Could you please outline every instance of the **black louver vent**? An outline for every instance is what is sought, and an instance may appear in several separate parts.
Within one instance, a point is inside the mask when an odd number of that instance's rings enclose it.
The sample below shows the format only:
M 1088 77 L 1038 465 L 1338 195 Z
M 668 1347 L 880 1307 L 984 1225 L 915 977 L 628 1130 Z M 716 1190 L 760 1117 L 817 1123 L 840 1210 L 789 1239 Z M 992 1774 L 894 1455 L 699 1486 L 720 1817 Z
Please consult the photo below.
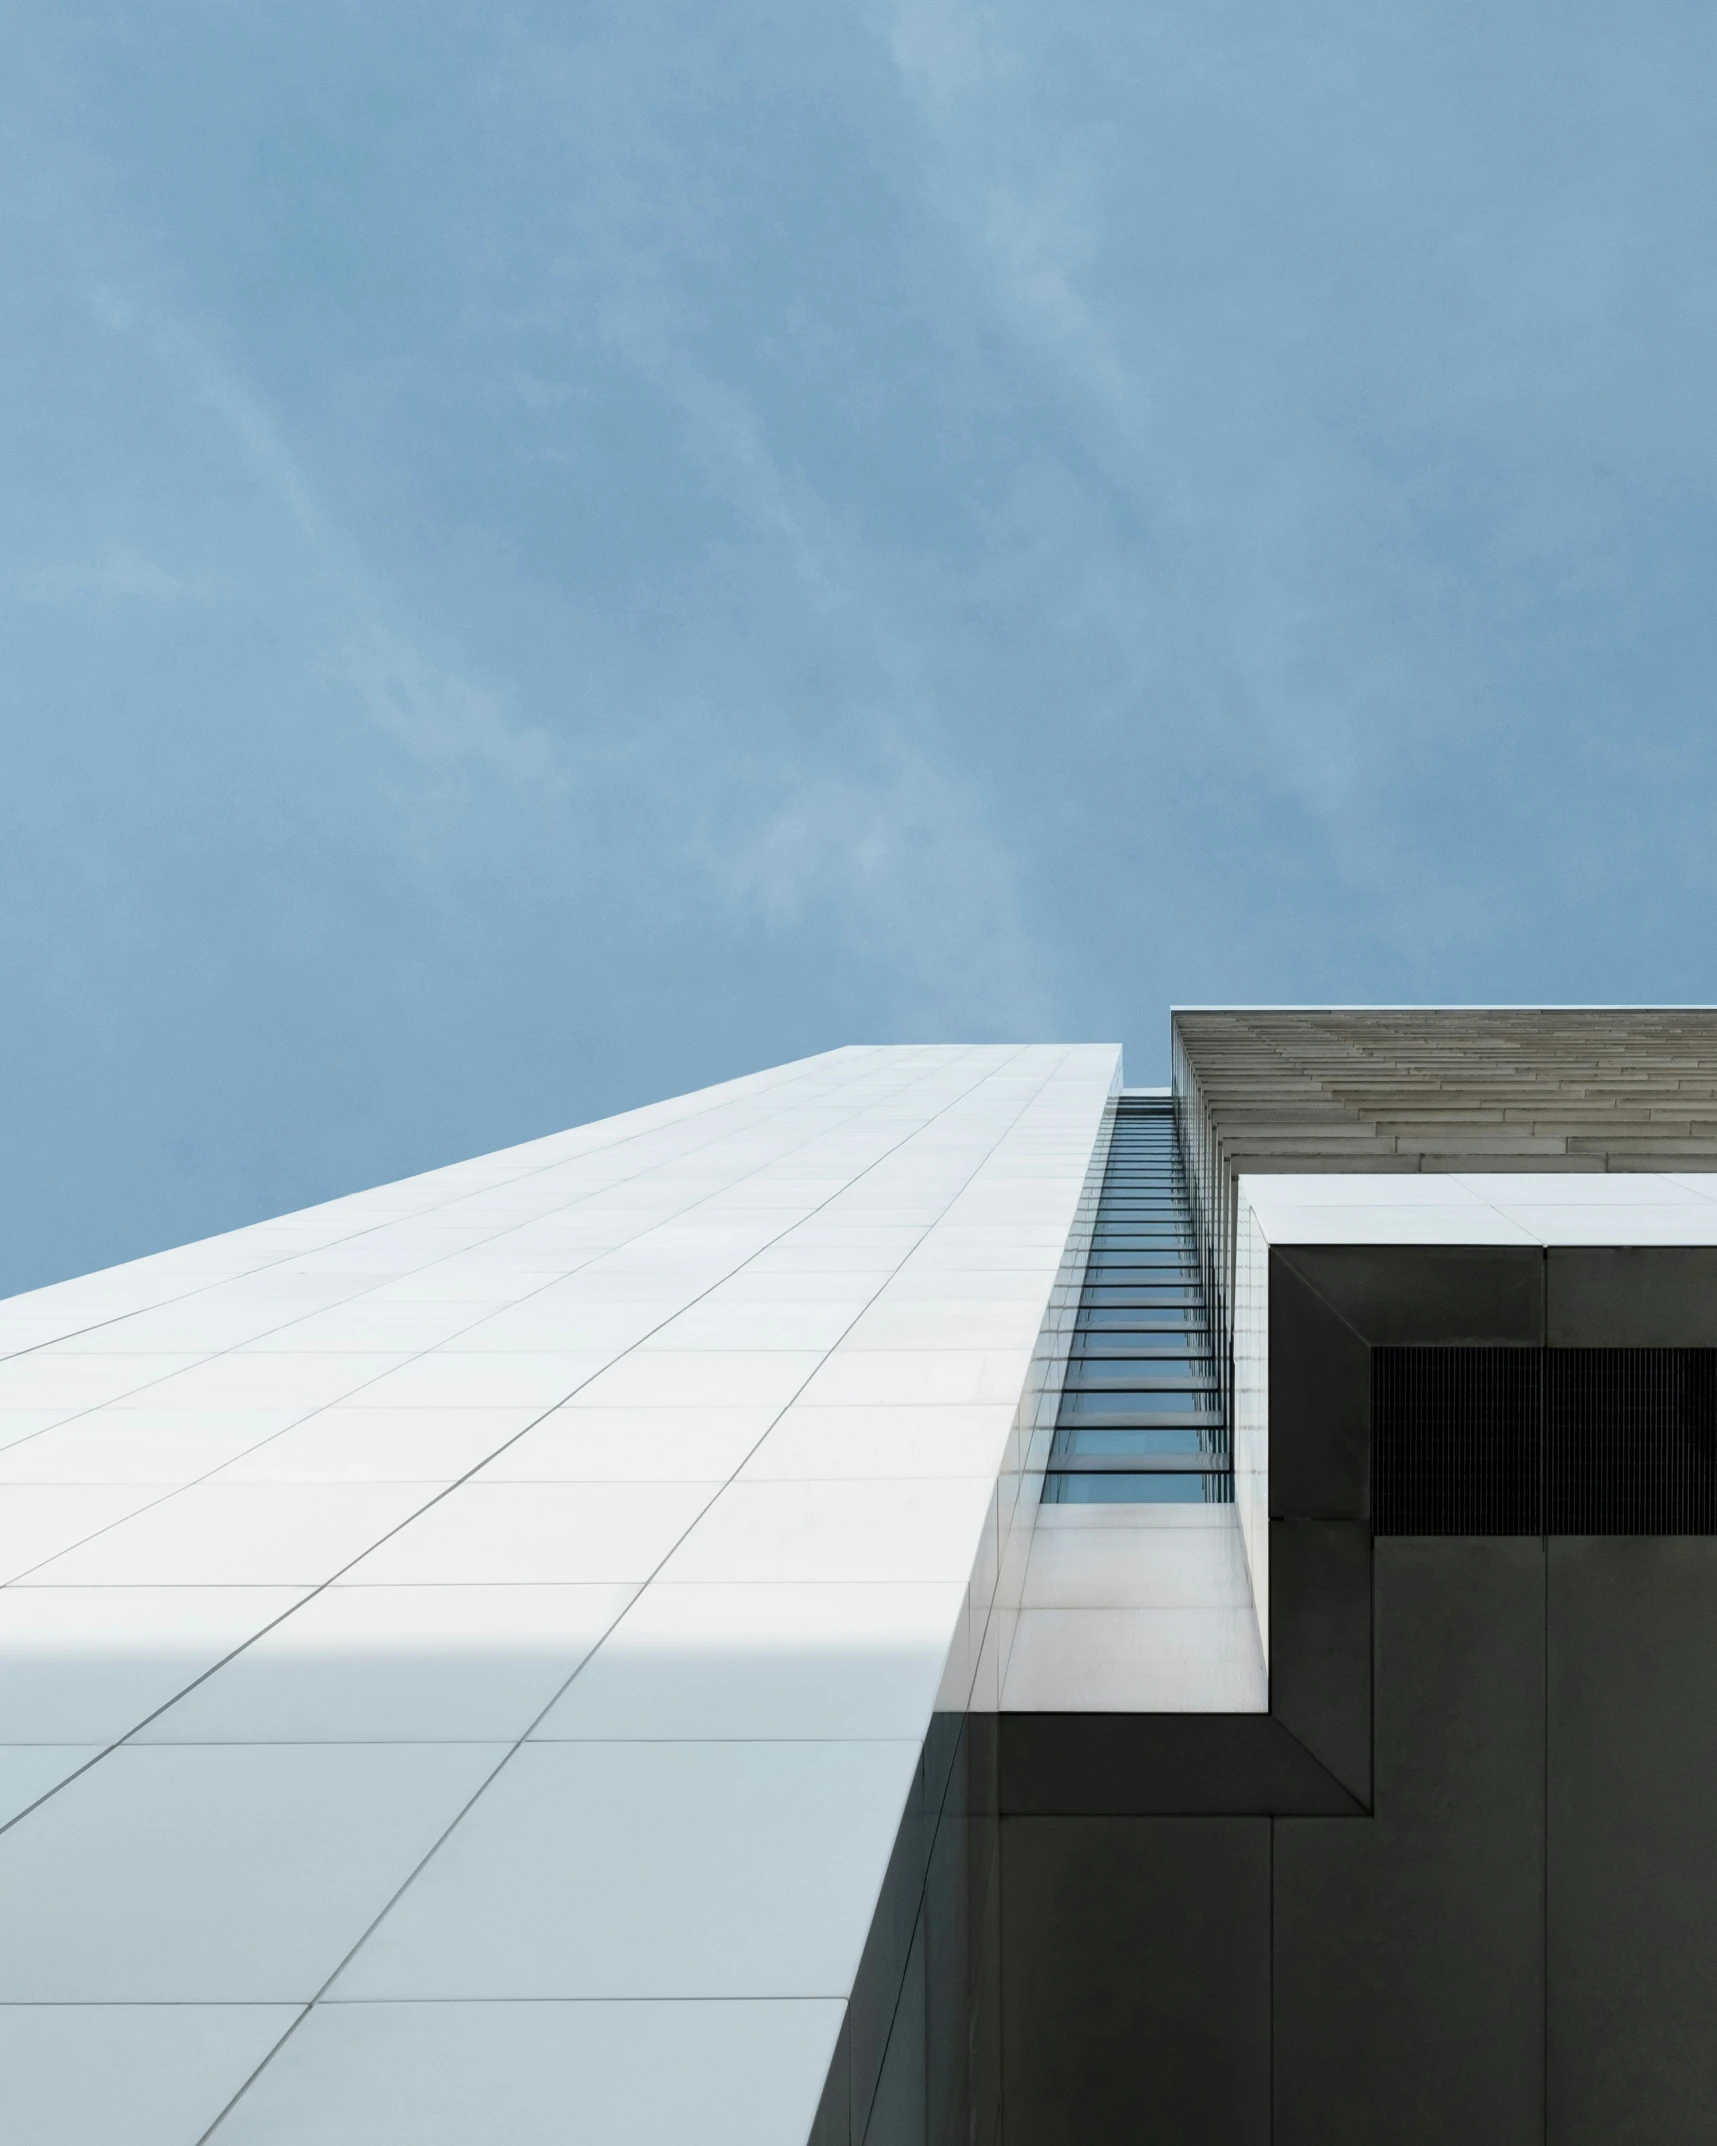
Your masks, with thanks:
M 1535 1348 L 1377 1348 L 1372 1355 L 1372 1493 L 1375 1531 L 1380 1534 L 1717 1534 L 1717 1349 L 1539 1349 Z

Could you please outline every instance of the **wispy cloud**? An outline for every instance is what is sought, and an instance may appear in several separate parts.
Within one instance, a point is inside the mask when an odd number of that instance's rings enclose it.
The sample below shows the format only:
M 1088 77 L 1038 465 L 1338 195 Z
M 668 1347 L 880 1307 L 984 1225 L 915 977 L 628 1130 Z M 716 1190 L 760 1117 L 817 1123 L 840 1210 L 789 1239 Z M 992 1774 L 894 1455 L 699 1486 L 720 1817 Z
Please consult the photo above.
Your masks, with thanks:
M 1705 238 L 1717 196 L 1717 28 L 1685 8 L 1582 17 L 1548 46 L 1526 1 L 1138 8 L 1117 0 L 858 0 L 832 9 L 678 0 L 591 11 L 391 9 L 156 10 L 120 0 L 97 18 L 24 10 L 0 75 L 0 599 L 9 780 L 0 790 L 7 993 L 49 1089 L 9 1088 L 0 1163 L 88 1150 L 87 1213 L 135 1175 L 137 1215 L 181 1195 L 147 1157 L 199 1149 L 185 1231 L 281 1201 L 857 1034 L 1124 1034 L 1140 1075 L 1160 1070 L 1162 1004 L 1177 996 L 1698 996 L 1711 989 L 1712 579 L 1717 552 L 1717 312 Z
M 478 764 L 511 781 L 537 788 L 558 779 L 552 747 L 543 733 L 513 719 L 497 690 L 429 651 L 424 634 L 415 631 L 403 605 L 389 596 L 361 544 L 324 505 L 268 398 L 219 347 L 210 331 L 158 301 L 147 302 L 100 286 L 90 296 L 91 311 L 109 330 L 140 345 L 212 415 L 249 475 L 298 540 L 309 580 L 328 605 L 329 648 L 325 666 L 353 684 L 357 704 L 380 731 L 424 766 Z M 193 594 L 193 585 L 167 575 L 128 550 L 118 550 L 97 570 L 42 568 L 23 579 L 33 593 L 72 586 L 66 577 L 102 573 L 101 593 L 169 598 Z
M 1055 996 L 1026 918 L 1015 861 L 974 806 L 968 789 L 889 732 L 880 718 L 881 746 L 871 754 L 873 773 L 820 772 L 789 788 L 778 807 L 728 845 L 706 849 L 706 869 L 777 932 L 814 930 L 891 969 L 902 984 L 895 1018 L 916 1016 L 940 1031 L 1034 1035 L 1052 1032 Z
M 52 605 L 103 603 L 167 605 L 209 601 L 215 592 L 206 578 L 178 573 L 129 545 L 112 545 L 91 561 L 67 561 L 30 568 L 12 576 L 12 588 L 27 602 Z

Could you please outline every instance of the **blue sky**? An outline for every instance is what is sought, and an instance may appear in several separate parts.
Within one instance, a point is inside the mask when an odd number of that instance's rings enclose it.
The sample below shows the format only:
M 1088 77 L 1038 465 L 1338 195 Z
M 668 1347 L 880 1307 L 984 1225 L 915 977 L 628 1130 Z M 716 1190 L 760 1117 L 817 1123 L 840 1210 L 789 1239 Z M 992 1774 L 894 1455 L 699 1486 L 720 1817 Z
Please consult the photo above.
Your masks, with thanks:
M 2 1288 L 19 1288 L 843 1041 L 1122 1038 L 1133 1079 L 1163 1078 L 1168 1005 L 1212 1000 L 1707 1000 L 1717 996 L 1717 16 L 1689 6 L 1123 4 L 499 5 L 14 2 L 0 27 L 0 623 L 6 752 L 0 818 Z

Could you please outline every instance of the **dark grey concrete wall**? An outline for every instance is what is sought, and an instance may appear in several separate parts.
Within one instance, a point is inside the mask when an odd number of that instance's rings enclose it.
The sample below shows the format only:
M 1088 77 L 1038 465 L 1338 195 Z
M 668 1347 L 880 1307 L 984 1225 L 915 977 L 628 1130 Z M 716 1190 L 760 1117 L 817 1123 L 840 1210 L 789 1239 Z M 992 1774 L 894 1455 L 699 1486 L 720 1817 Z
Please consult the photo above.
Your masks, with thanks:
M 1717 1250 L 1516 1251 L 1347 1247 L 1271 1254 L 1273 1706 L 1269 1716 L 999 1716 L 938 1724 L 897 1847 L 816 2138 L 824 2146 L 1647 2146 L 1717 2141 L 1717 1537 L 1371 1537 L 1368 1350 L 1374 1345 L 1717 1347 Z
M 1355 1817 L 1003 1817 L 1001 1821 L 1003 2138 L 1008 2146 L 1125 2146 L 1158 2141 L 1217 2146 L 1705 2146 L 1717 2135 L 1717 1538 L 1381 1538 L 1374 1556 L 1374 1813 Z
M 1717 2139 L 1717 1538 L 1551 1538 L 1548 1555 L 1548 1849 L 1549 2135 L 1556 2146 L 1678 2146 Z
M 1275 2134 L 1280 2146 L 1448 2146 L 1527 2146 L 1543 2137 L 1544 1736 L 1544 1558 L 1537 1539 L 1381 1540 L 1375 1545 L 1375 1815 L 1367 1820 L 1276 1820 L 1275 1921 Z
M 1256 2141 L 1267 2136 L 1270 2094 L 1270 1821 L 1265 1818 L 1092 1818 L 1013 1818 L 1002 1823 L 1003 2137 L 1006 2146 L 1101 2146 L 1101 2141 Z

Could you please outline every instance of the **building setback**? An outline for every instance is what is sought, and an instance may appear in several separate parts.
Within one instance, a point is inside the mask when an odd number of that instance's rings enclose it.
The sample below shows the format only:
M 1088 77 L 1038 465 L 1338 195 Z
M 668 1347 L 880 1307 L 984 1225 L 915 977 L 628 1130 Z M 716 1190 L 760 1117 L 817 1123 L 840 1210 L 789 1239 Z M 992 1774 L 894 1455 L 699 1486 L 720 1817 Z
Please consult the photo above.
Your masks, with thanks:
M 1717 1014 L 1698 1010 L 1215 1010 L 1175 1015 L 1173 1092 L 1128 1090 L 1113 1046 L 844 1049 L 0 1304 L 0 2129 L 34 2146 L 657 2146 L 1049 2146 L 1049 2142 L 1706 2141 L 1717 2128 L 1717 1322 Z

